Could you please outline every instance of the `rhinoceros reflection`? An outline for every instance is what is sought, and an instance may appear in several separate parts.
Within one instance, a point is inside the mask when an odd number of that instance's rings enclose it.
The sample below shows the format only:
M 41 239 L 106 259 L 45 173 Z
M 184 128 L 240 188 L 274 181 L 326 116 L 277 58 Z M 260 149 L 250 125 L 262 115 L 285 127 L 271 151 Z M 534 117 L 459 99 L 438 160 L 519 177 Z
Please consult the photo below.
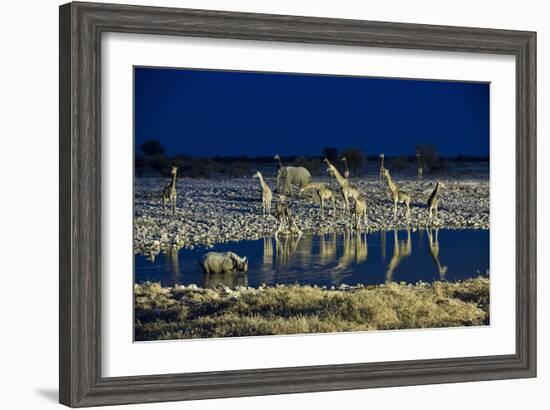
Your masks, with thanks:
M 228 272 L 224 273 L 211 273 L 205 274 L 203 278 L 204 282 L 204 287 L 213 288 L 219 285 L 226 286 L 232 288 L 239 286 L 248 286 L 248 274 L 241 272 Z

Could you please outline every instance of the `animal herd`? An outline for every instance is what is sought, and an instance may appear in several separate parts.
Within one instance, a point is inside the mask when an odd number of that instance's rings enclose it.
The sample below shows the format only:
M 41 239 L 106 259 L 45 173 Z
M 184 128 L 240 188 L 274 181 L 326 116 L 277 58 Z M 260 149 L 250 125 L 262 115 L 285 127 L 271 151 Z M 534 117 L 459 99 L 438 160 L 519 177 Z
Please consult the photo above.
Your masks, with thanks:
M 367 198 L 349 178 L 349 171 L 346 158 L 341 159 L 344 165 L 343 175 L 329 159 L 325 158 L 326 169 L 331 181 L 335 179 L 338 186 L 337 191 L 333 190 L 329 184 L 322 182 L 314 182 L 310 173 L 305 167 L 284 165 L 280 156 L 275 154 L 274 159 L 277 163 L 276 191 L 278 198 L 275 208 L 275 214 L 278 224 L 275 236 L 277 237 L 286 226 L 285 233 L 302 235 L 289 206 L 288 197 L 293 197 L 293 187 L 299 188 L 299 197 L 308 194 L 315 196 L 319 200 L 321 218 L 325 219 L 325 204 L 331 203 L 333 217 L 336 217 L 338 212 L 336 199 L 338 192 L 343 201 L 344 211 L 351 219 L 352 223 L 358 232 L 362 226 L 368 232 L 367 203 Z M 232 252 L 208 252 L 203 257 L 200 264 L 205 273 L 221 273 L 233 271 L 246 271 L 248 267 L 248 260 L 239 256 Z M 404 205 L 407 222 L 410 222 L 411 195 L 399 187 L 384 165 L 384 154 L 380 154 L 380 183 L 384 178 L 387 183 L 393 205 L 393 219 L 397 219 L 397 209 L 399 203 Z M 177 167 L 173 166 L 171 170 L 171 180 L 162 192 L 162 200 L 165 211 L 168 204 L 172 209 L 172 213 L 176 212 L 177 191 L 176 187 Z M 257 171 L 252 177 L 259 179 L 262 195 L 262 207 L 264 216 L 271 215 L 271 206 L 274 194 L 261 173 Z M 439 200 L 438 195 L 444 184 L 438 181 L 427 202 L 427 212 L 426 225 L 431 225 L 433 218 L 437 218 Z
M 319 200 L 321 218 L 325 218 L 325 203 L 331 203 L 333 216 L 337 215 L 336 197 L 337 193 L 327 184 L 323 182 L 313 182 L 310 172 L 304 167 L 285 166 L 279 155 L 275 155 L 274 159 L 277 163 L 278 168 L 276 180 L 276 191 L 279 196 L 279 200 L 276 209 L 275 215 L 279 223 L 277 234 L 281 231 L 283 225 L 287 224 L 291 233 L 295 232 L 300 233 L 293 219 L 286 201 L 287 196 L 292 196 L 292 190 L 296 185 L 299 189 L 300 197 L 305 193 L 311 194 Z M 338 190 L 344 205 L 344 212 L 350 215 L 356 230 L 360 229 L 362 225 L 368 232 L 367 203 L 367 198 L 349 178 L 349 171 L 345 157 L 340 160 L 344 163 L 344 171 L 343 175 L 333 163 L 326 157 L 323 161 L 327 166 L 326 170 L 331 180 L 335 179 L 338 185 Z M 403 204 L 405 208 L 405 215 L 409 223 L 411 215 L 410 209 L 411 203 L 411 195 L 399 187 L 390 174 L 389 170 L 384 167 L 384 154 L 380 154 L 380 180 L 385 179 L 387 183 L 393 205 L 393 219 L 397 219 L 397 210 L 398 204 Z M 260 172 L 258 170 L 253 176 L 259 179 L 262 193 L 263 216 L 271 214 L 271 204 L 273 197 L 273 193 Z M 437 182 L 435 188 L 428 199 L 426 224 L 431 225 L 434 215 L 437 220 L 439 191 L 444 187 L 443 183 Z

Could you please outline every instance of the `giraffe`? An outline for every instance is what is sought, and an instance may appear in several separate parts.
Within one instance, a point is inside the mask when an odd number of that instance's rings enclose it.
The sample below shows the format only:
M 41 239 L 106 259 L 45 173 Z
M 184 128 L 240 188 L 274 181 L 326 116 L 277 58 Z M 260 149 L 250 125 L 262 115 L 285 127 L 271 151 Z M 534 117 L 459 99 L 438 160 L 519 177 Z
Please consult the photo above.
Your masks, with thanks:
M 318 196 L 320 203 L 320 210 L 321 218 L 324 218 L 324 200 L 330 200 L 332 204 L 333 213 L 335 217 L 337 213 L 335 202 L 335 196 L 333 191 L 324 183 L 311 183 L 300 190 L 300 196 L 302 196 L 304 192 L 314 191 L 314 193 Z
M 272 193 L 271 190 L 265 181 L 261 173 L 258 170 L 253 176 L 253 178 L 258 178 L 261 186 L 262 191 L 263 213 L 264 216 L 269 215 L 271 212 Z
M 386 273 L 386 283 L 388 284 L 392 282 L 393 275 L 395 270 L 398 266 L 405 258 L 410 256 L 412 252 L 412 242 L 410 229 L 407 229 L 407 240 L 404 242 L 399 242 L 398 237 L 397 229 L 394 229 L 394 246 L 393 255 L 388 266 Z
M 384 153 L 381 153 L 380 156 L 380 162 L 379 177 L 379 181 L 381 185 L 383 181 L 385 167 L 384 166 Z
M 346 212 L 350 213 L 349 198 L 357 199 L 359 195 L 359 191 L 358 188 L 341 175 L 335 166 L 331 164 L 329 160 L 326 157 L 323 161 L 327 164 L 327 171 L 335 177 L 338 184 L 339 184 L 344 202 Z
M 358 233 L 359 231 L 362 219 L 362 221 L 367 232 L 368 232 L 367 208 L 367 201 L 365 195 L 360 195 L 356 198 L 354 206 L 353 216 L 355 220 L 355 229 Z
M 177 198 L 176 183 L 177 172 L 178 166 L 172 166 L 171 171 L 171 183 L 163 189 L 162 195 L 164 210 L 166 210 L 166 204 L 171 203 L 174 215 L 176 211 L 176 202 Z
M 417 176 L 418 178 L 422 178 L 423 174 L 423 164 L 421 158 L 420 153 L 418 153 L 416 154 L 417 162 Z
M 439 197 L 438 199 L 440 189 L 444 188 L 446 186 L 441 182 L 437 182 L 435 187 L 428 200 L 427 207 L 428 214 L 426 224 L 431 226 L 432 219 L 433 215 L 432 216 L 432 211 L 434 211 L 436 220 L 438 217 L 438 211 Z
M 349 179 L 350 174 L 347 162 L 347 158 L 342 156 L 341 161 L 344 162 L 344 177 L 347 179 Z
M 393 216 L 395 220 L 397 213 L 397 203 L 403 203 L 406 207 L 406 216 L 409 221 L 410 219 L 410 208 L 411 196 L 406 192 L 401 190 L 393 180 L 390 174 L 388 169 L 384 169 L 383 173 L 387 180 L 388 185 L 390 190 L 392 199 L 394 203 L 394 209 Z
M 445 280 L 448 267 L 446 266 L 442 266 L 439 259 L 439 250 L 440 252 L 438 237 L 438 233 L 439 229 L 437 227 L 434 231 L 434 234 L 431 233 L 431 229 L 426 229 L 427 234 L 429 242 L 429 251 L 432 258 L 438 270 L 440 276 L 440 280 Z
M 294 219 L 286 201 L 286 197 L 280 194 L 279 199 L 276 205 L 275 210 L 278 226 L 275 235 L 276 237 L 281 232 L 282 228 L 285 223 L 288 225 L 289 232 L 291 235 L 295 233 L 301 237 L 302 233 L 298 227 Z
M 283 187 L 281 190 L 281 181 L 285 181 L 287 177 L 286 168 L 283 164 L 281 158 L 278 153 L 273 157 L 275 158 L 273 159 L 277 161 L 277 168 L 278 168 L 276 180 L 276 192 L 279 194 L 285 194 L 284 189 Z M 279 192 L 282 190 L 284 192 Z
M 277 162 L 278 168 L 279 170 L 284 167 L 284 166 L 280 157 L 277 153 L 274 157 L 274 158 Z

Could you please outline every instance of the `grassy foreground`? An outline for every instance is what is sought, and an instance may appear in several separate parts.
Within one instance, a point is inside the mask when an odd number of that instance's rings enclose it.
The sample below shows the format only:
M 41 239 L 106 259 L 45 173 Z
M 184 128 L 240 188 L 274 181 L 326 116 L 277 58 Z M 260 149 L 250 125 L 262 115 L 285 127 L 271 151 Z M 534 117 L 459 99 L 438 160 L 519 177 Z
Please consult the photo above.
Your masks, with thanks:
M 230 337 L 287 334 L 446 327 L 489 325 L 489 278 L 477 278 L 457 283 L 437 282 L 430 284 L 421 283 L 414 285 L 399 284 L 331 289 L 297 285 L 269 287 L 230 289 L 226 288 L 206 289 L 190 286 L 162 287 L 157 283 L 135 285 L 135 341 L 194 338 Z

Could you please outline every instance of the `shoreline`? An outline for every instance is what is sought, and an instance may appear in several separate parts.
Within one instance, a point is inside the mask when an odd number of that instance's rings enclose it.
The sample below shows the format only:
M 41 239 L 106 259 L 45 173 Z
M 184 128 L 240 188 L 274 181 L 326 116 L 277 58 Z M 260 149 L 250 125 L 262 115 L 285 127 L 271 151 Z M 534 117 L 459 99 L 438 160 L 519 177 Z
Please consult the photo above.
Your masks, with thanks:
M 163 287 L 158 283 L 146 283 L 134 286 L 135 320 L 135 341 L 192 338 L 231 337 L 307 333 L 328 333 L 333 332 L 477 326 L 489 325 L 489 278 L 479 277 L 458 282 L 442 282 L 407 284 L 393 282 L 389 284 L 358 286 L 340 285 L 334 289 L 305 285 L 293 285 L 261 286 L 257 288 L 219 286 L 215 288 L 202 288 L 195 285 Z
M 277 195 L 273 194 L 272 215 L 263 217 L 260 187 L 257 181 L 251 178 L 219 179 L 198 179 L 182 178 L 177 181 L 178 204 L 175 216 L 163 209 L 159 192 L 166 181 L 161 178 L 136 178 L 135 183 L 134 220 L 134 254 L 155 255 L 171 247 L 192 249 L 197 246 L 211 247 L 215 244 L 244 240 L 254 240 L 274 235 L 278 225 L 273 211 L 278 200 Z M 368 232 L 397 229 L 423 230 L 426 225 L 426 202 L 434 187 L 431 180 L 398 179 L 399 186 L 412 195 L 410 224 L 405 220 L 403 204 L 398 206 L 397 220 L 393 221 L 393 204 L 390 200 L 388 187 L 371 178 L 356 178 L 351 181 L 367 196 Z M 489 229 L 489 180 L 483 177 L 466 179 L 444 179 L 446 186 L 440 196 L 439 219 L 432 227 L 443 229 Z M 287 201 L 300 229 L 305 234 L 342 233 L 352 228 L 351 219 L 343 210 L 343 201 L 337 192 L 336 203 L 338 212 L 334 218 L 331 204 L 325 204 L 325 219 L 320 218 L 319 203 L 311 198 L 288 198 Z M 273 178 L 265 178 L 272 190 L 275 184 Z M 328 184 L 328 179 L 318 179 Z

